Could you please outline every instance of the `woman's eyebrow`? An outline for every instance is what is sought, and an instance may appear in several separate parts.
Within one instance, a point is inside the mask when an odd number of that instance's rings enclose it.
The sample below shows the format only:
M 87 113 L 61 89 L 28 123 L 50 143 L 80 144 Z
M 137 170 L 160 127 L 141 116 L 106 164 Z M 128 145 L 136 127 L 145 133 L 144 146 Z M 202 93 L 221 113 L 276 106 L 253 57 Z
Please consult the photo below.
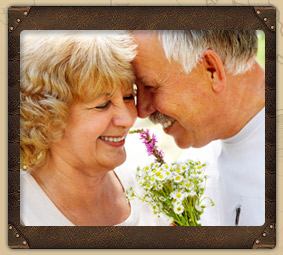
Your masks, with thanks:
M 103 92 L 99 93 L 98 97 L 103 97 L 107 98 L 111 97 L 111 93 L 107 92 Z

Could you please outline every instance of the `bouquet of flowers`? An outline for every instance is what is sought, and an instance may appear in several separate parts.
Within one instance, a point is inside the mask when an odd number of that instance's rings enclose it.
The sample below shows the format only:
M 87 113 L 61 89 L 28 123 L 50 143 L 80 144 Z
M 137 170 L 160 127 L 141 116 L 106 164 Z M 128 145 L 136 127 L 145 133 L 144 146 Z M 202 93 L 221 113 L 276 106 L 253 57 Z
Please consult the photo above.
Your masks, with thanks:
M 154 214 L 160 215 L 162 213 L 166 215 L 172 220 L 172 224 L 176 226 L 201 226 L 200 217 L 206 207 L 203 202 L 207 198 L 213 207 L 213 201 L 209 198 L 203 196 L 205 188 L 207 176 L 203 174 L 206 167 L 207 166 L 199 161 L 188 160 L 183 162 L 175 162 L 167 165 L 164 159 L 164 153 L 160 150 L 158 150 L 156 137 L 153 133 L 152 137 L 148 130 L 139 129 L 139 130 L 130 131 L 130 133 L 139 133 L 142 140 L 146 147 L 149 156 L 151 155 L 155 156 L 155 162 L 145 166 L 137 168 L 136 178 L 143 191 L 143 194 L 137 194 L 133 188 L 126 191 L 128 199 L 138 198 L 152 206 Z

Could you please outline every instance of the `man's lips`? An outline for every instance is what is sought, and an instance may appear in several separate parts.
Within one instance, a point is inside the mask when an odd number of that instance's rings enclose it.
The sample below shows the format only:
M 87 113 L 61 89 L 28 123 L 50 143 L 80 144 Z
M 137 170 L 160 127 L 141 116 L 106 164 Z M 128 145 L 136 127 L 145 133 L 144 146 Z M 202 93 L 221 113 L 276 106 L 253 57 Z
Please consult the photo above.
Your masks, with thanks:
M 149 116 L 149 119 L 155 124 L 161 123 L 160 124 L 162 125 L 163 129 L 166 129 L 170 127 L 175 121 L 175 119 L 174 118 L 169 116 L 169 115 L 164 114 L 157 110 Z
M 163 128 L 163 129 L 167 129 L 168 127 L 172 126 L 175 121 L 176 120 L 169 120 L 163 123 L 161 123 L 161 124 Z

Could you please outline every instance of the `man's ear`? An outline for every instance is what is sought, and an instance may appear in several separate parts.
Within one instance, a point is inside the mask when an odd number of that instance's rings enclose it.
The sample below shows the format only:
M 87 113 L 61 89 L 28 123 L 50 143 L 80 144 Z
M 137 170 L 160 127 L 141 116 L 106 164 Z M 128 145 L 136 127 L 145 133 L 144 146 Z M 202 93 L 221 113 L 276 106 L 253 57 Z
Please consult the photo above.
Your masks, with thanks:
M 207 50 L 203 53 L 202 57 L 202 61 L 205 69 L 206 78 L 207 77 L 211 84 L 213 89 L 215 92 L 219 92 L 223 91 L 226 87 L 226 74 L 225 72 L 223 63 L 221 59 L 217 53 L 211 50 Z

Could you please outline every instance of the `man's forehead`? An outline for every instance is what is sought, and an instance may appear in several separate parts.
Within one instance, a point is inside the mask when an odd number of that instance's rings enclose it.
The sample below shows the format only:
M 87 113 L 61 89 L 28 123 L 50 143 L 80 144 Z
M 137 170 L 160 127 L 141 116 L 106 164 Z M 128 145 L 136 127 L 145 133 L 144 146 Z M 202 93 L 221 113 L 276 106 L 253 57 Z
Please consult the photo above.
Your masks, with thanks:
M 153 85 L 151 84 L 155 81 L 152 77 L 144 75 L 140 75 L 142 76 L 137 76 L 136 79 L 138 82 L 145 84 L 149 84 Z
M 165 55 L 161 42 L 160 42 L 157 34 L 151 31 L 141 31 L 133 33 L 136 35 L 135 41 L 138 45 L 137 50 L 137 55 L 133 62 L 133 66 L 135 70 L 136 78 L 137 81 L 144 84 L 156 85 L 160 79 L 161 79 L 165 76 L 170 65 Z
M 132 34 L 133 35 L 135 40 L 139 42 L 145 42 L 150 41 L 154 40 L 152 41 L 158 40 L 158 35 L 156 31 L 137 30 L 135 31 L 133 31 Z
M 156 33 L 144 31 L 140 31 L 142 32 L 135 32 L 134 34 L 134 38 L 135 42 L 137 45 L 137 58 L 154 58 L 154 56 L 158 54 L 158 55 L 163 53 L 163 50 L 162 45 Z

